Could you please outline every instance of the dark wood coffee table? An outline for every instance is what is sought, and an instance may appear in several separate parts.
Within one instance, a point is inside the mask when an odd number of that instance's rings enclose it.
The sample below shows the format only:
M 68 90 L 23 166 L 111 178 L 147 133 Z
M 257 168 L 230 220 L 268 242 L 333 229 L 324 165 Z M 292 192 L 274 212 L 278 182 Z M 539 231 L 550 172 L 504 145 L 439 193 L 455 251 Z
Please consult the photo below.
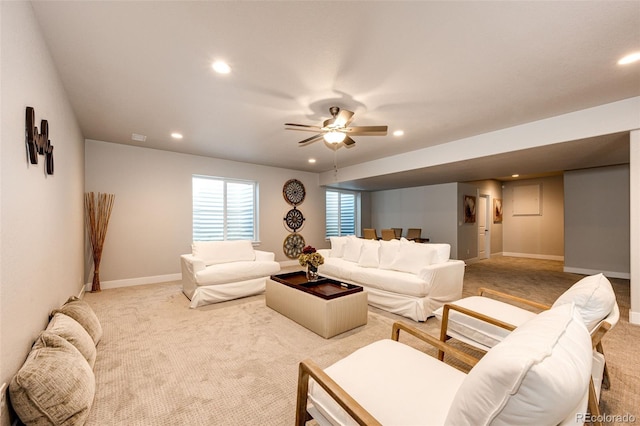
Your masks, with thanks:
M 295 272 L 280 274 L 271 276 L 272 280 L 291 287 L 301 291 L 309 293 L 327 300 L 336 298 L 363 291 L 361 286 L 345 283 L 324 277 L 320 277 L 316 282 L 308 282 L 304 271 L 297 271 Z
M 322 277 L 318 281 L 308 282 L 304 270 L 294 272 L 274 275 L 266 282 L 266 305 L 303 326 L 325 338 L 329 338 L 367 323 L 368 316 L 367 293 L 359 286 Z

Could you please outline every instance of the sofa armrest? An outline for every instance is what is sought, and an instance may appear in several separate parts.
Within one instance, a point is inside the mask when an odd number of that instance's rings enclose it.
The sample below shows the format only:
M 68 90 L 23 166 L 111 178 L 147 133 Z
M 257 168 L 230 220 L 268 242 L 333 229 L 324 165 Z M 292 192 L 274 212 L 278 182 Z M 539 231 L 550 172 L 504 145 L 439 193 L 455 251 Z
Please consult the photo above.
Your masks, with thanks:
M 258 261 L 274 261 L 275 259 L 275 254 L 272 252 L 263 251 L 259 250 L 254 250 L 255 254 L 255 260 Z
M 205 269 L 206 266 L 203 260 L 195 257 L 191 254 L 185 254 L 181 256 L 181 261 L 183 269 L 183 272 L 187 272 L 191 276 L 195 276 L 195 273 Z
M 418 274 L 418 277 L 429 283 L 430 287 L 429 294 L 429 298 L 434 301 L 442 303 L 460 299 L 462 294 L 464 271 L 466 266 L 463 260 L 450 260 L 443 263 L 429 265 L 421 269 Z

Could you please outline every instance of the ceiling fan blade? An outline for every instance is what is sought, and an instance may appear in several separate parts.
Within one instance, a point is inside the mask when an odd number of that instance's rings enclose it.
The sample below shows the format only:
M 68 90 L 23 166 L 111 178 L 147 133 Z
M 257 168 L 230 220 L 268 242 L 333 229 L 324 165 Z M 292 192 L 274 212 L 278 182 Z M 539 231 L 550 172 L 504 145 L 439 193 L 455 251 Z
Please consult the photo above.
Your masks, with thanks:
M 353 118 L 354 112 L 353 112 L 346 110 L 340 110 L 337 116 L 335 117 L 334 126 L 339 127 L 345 127 L 350 123 Z
M 348 136 L 346 136 L 343 142 L 346 148 L 350 148 L 354 146 L 355 145 L 355 141 L 351 138 Z
M 285 126 L 290 126 L 301 127 L 318 129 L 319 131 L 320 127 L 318 126 L 312 125 L 308 125 L 292 123 L 285 123 Z
M 285 128 L 285 130 L 303 131 L 310 132 L 314 132 L 316 133 L 322 131 L 322 129 L 320 128 Z
M 316 135 L 298 142 L 301 145 L 310 143 L 323 138 L 323 134 L 319 134 L 317 135 Z
M 349 134 L 356 135 L 386 136 L 388 128 L 388 126 L 353 126 L 345 129 Z

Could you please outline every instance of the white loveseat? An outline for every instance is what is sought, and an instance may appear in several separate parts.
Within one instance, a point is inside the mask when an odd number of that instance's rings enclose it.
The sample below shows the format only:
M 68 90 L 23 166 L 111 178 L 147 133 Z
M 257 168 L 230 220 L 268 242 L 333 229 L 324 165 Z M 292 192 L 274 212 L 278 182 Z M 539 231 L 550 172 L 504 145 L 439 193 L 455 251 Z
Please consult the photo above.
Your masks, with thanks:
M 191 300 L 190 307 L 195 308 L 203 305 L 225 301 L 262 293 L 265 289 L 266 281 L 270 275 L 280 272 L 280 264 L 274 261 L 275 253 L 254 250 L 251 241 L 197 241 L 192 243 L 192 253 L 182 255 L 181 260 L 183 292 Z
M 319 275 L 363 286 L 368 293 L 368 301 L 369 305 L 419 321 L 425 321 L 437 309 L 445 303 L 460 299 L 462 293 L 465 262 L 450 259 L 450 244 L 422 244 L 404 239 L 387 241 L 366 240 L 351 236 L 346 237 L 331 237 L 331 249 L 318 250 L 326 260 L 319 268 Z

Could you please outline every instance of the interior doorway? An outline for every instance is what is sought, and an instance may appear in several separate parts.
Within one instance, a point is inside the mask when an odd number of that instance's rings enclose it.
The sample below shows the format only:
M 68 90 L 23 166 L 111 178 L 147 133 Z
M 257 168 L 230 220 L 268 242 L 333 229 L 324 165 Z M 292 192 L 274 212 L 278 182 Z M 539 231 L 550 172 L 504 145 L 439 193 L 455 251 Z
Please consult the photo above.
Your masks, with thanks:
M 488 218 L 491 217 L 489 209 L 490 208 L 489 195 L 484 194 L 480 194 L 478 200 L 477 212 L 478 246 L 478 259 L 486 259 L 490 257 L 490 249 L 491 245 L 490 240 L 490 232 Z

